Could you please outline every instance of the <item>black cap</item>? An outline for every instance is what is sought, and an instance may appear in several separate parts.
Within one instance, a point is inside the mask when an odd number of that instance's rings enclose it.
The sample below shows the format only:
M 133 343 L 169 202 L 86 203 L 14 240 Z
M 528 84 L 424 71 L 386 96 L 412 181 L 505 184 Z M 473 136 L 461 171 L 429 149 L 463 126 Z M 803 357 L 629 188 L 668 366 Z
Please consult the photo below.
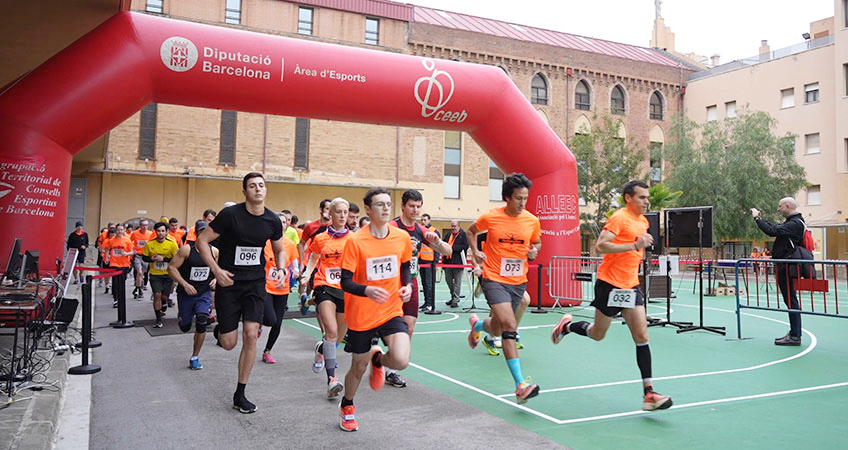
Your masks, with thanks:
M 195 224 L 195 233 L 199 233 L 208 226 L 208 222 L 204 220 L 198 220 Z

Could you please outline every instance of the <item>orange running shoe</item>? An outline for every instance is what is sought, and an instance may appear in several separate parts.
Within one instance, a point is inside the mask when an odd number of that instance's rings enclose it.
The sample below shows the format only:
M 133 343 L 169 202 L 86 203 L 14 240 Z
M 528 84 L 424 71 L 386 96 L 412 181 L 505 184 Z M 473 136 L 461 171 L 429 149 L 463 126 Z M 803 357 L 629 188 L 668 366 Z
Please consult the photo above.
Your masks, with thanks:
M 539 389 L 538 385 L 526 382 L 520 383 L 515 392 L 516 396 L 516 400 L 518 404 L 525 404 L 529 399 L 534 397 L 538 395 Z
M 643 411 L 651 411 L 667 409 L 672 406 L 673 402 L 672 397 L 663 395 L 652 391 L 645 394 L 643 401 L 642 408 Z
M 376 345 L 371 347 L 369 361 L 371 362 L 370 387 L 375 391 L 381 390 L 385 383 L 385 370 L 381 364 L 379 367 L 374 364 L 374 356 L 378 353 L 382 356 L 382 349 Z
M 351 405 L 344 407 L 342 407 L 340 402 L 339 407 L 340 423 L 340 427 L 343 431 L 352 432 L 358 430 L 358 425 L 355 419 L 355 406 Z
M 557 325 L 552 329 L 551 336 L 552 342 L 557 345 L 568 332 L 569 334 L 568 327 L 572 320 L 572 316 L 569 314 L 565 314 Z
M 476 314 L 472 314 L 469 319 L 470 326 L 471 328 L 470 332 L 468 336 L 468 340 L 469 346 L 473 349 L 479 345 L 481 338 L 482 332 L 476 332 L 474 328 L 476 323 L 479 319 Z

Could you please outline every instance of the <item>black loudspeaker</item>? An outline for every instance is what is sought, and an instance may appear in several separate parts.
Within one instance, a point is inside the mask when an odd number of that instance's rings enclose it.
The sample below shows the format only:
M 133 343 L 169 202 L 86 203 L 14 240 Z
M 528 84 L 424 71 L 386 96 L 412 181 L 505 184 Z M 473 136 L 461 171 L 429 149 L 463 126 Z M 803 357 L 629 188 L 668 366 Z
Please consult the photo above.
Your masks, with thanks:
M 26 250 L 26 257 L 25 278 L 32 278 L 36 279 L 39 278 L 39 263 L 40 251 L 36 250 Z
M 647 248 L 647 250 L 654 254 L 662 254 L 662 243 L 660 233 L 660 227 L 659 212 L 648 212 L 643 215 L 648 219 L 649 225 L 648 233 L 653 236 L 653 245 Z
M 62 298 L 57 309 L 54 317 L 54 321 L 58 322 L 67 323 L 71 323 L 73 320 L 80 301 L 76 299 L 70 298 Z
M 670 248 L 709 248 L 713 247 L 713 210 L 712 206 L 704 206 L 700 207 L 674 208 L 665 210 L 666 238 L 666 246 Z M 699 240 L 699 222 L 703 219 L 703 226 Z

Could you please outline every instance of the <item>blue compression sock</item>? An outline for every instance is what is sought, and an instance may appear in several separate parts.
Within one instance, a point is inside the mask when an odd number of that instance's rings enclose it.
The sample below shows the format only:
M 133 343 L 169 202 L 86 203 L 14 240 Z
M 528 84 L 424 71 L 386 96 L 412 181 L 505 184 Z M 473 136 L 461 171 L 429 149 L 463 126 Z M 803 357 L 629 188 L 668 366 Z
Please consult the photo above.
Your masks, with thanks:
M 480 332 L 484 331 L 484 320 L 478 320 L 474 325 L 474 331 L 476 332 Z
M 512 359 L 506 360 L 506 362 L 511 373 L 517 386 L 521 383 L 525 381 L 521 371 L 520 360 L 517 358 Z

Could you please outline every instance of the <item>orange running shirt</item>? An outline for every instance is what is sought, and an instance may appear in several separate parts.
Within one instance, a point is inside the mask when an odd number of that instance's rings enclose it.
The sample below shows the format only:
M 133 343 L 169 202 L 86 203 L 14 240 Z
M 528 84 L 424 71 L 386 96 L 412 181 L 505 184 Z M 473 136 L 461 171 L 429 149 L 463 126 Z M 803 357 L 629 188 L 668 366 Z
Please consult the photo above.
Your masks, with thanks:
M 107 249 L 109 261 L 109 266 L 114 267 L 129 267 L 132 256 L 131 253 L 133 250 L 133 244 L 128 236 L 125 235 L 121 237 L 114 237 L 104 242 L 104 248 Z M 126 253 L 121 256 L 121 252 Z
M 197 227 L 193 226 L 188 229 L 188 230 L 186 234 L 185 241 L 188 242 L 190 241 L 195 242 L 196 240 L 196 228 Z
M 478 218 L 474 225 L 481 232 L 488 232 L 484 252 L 486 259 L 482 269 L 484 279 L 510 285 L 518 285 L 526 283 L 528 270 L 527 253 L 530 248 L 530 243 L 537 241 L 541 238 L 541 229 L 539 219 L 527 210 L 523 210 L 516 218 L 506 215 L 504 206 L 489 211 Z
M 601 265 L 598 270 L 598 278 L 620 289 L 630 289 L 639 285 L 638 272 L 638 267 L 642 259 L 643 250 L 631 250 L 626 252 L 605 254 Z M 617 244 L 632 244 L 641 236 L 648 232 L 649 223 L 645 215 L 636 216 L 629 212 L 627 208 L 621 208 L 610 217 L 603 229 L 617 235 L 611 242 Z
M 290 277 L 286 275 L 282 288 L 278 288 L 275 280 L 270 276 L 271 270 L 276 268 L 276 256 L 273 251 L 272 245 L 269 239 L 264 248 L 264 252 L 266 263 L 265 267 L 266 277 L 266 282 L 265 287 L 267 292 L 274 295 L 286 295 L 290 293 Z M 298 254 L 296 245 L 289 238 L 284 238 L 283 243 L 287 260 L 284 266 L 289 269 L 294 261 L 298 260 Z
M 367 331 L 378 327 L 393 318 L 403 316 L 402 303 L 398 292 L 401 286 L 400 264 L 410 261 L 412 253 L 411 242 L 407 233 L 395 227 L 388 227 L 388 235 L 382 239 L 378 239 L 371 235 L 369 225 L 352 234 L 347 240 L 343 253 L 341 268 L 353 272 L 353 282 L 364 285 L 381 287 L 389 292 L 389 300 L 381 304 L 367 297 L 361 297 L 345 292 L 345 320 L 352 331 Z
M 333 239 L 327 232 L 322 232 L 312 238 L 309 248 L 310 252 L 320 256 L 315 268 L 314 287 L 325 285 L 340 289 L 342 254 L 344 250 L 346 242 L 353 233 L 349 232 L 342 237 Z
M 138 229 L 130 233 L 130 239 L 134 245 L 134 249 L 137 254 L 142 254 L 145 244 L 149 241 L 154 240 L 156 235 L 155 231 L 149 229 L 147 233 L 143 233 Z
M 169 230 L 168 234 L 172 237 L 179 247 L 183 245 L 183 238 L 186 232 L 181 229 L 182 228 L 177 228 L 177 230 L 173 232 Z

